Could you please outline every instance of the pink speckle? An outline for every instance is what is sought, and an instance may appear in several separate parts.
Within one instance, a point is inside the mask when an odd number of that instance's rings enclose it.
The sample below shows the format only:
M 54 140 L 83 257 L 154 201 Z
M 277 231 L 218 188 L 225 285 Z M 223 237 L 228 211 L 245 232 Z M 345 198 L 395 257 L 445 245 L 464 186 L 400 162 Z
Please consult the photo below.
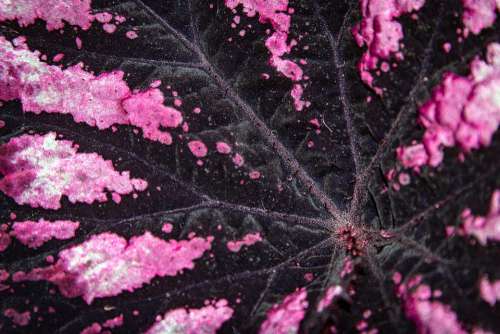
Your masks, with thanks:
M 28 325 L 31 319 L 31 315 L 29 311 L 26 311 L 21 313 L 12 308 L 9 308 L 4 311 L 4 316 L 10 318 L 13 323 L 17 325 L 22 327 Z
M 11 242 L 11 238 L 9 234 L 2 229 L 0 229 L 0 252 L 2 252 L 6 250 L 9 246 Z
M 198 158 L 202 158 L 206 156 L 208 152 L 207 146 L 201 141 L 199 140 L 193 140 L 188 143 L 188 146 L 191 152 L 194 156 Z
M 0 146 L 3 158 L 0 164 L 0 174 L 4 174 L 4 178 L 0 180 L 0 190 L 12 198 L 19 204 L 28 204 L 33 207 L 41 207 L 47 209 L 60 209 L 62 196 L 67 196 L 71 203 L 80 202 L 90 204 L 95 201 L 104 202 L 108 199 L 105 190 L 121 194 L 128 194 L 136 190 L 143 191 L 147 186 L 146 181 L 138 179 L 131 179 L 128 170 L 120 173 L 114 170 L 111 160 L 105 160 L 99 155 L 95 153 L 77 153 L 78 147 L 68 140 L 56 140 L 56 133 L 51 132 L 44 135 L 24 135 L 10 139 L 8 143 Z
M 112 197 L 113 202 L 117 203 L 115 204 L 120 204 L 122 200 L 122 198 L 120 194 L 116 193 L 112 193 L 111 197 Z
M 178 107 L 182 106 L 182 100 L 177 98 L 175 99 L 174 100 L 174 104 L 177 108 Z
M 159 90 L 155 88 L 142 92 L 138 92 L 123 100 L 122 104 L 124 109 L 128 114 L 129 123 L 142 129 L 144 137 L 161 142 L 168 145 L 172 143 L 172 139 L 170 133 L 162 130 L 161 127 L 174 128 L 180 126 L 183 120 L 182 114 L 174 108 L 163 105 L 164 99 L 163 93 Z
M 193 110 L 193 113 L 198 114 L 202 113 L 201 112 L 201 108 L 197 107 L 196 106 Z
M 334 299 L 336 297 L 342 294 L 343 290 L 339 285 L 335 285 L 328 288 L 326 292 L 322 298 L 319 302 L 317 306 L 317 312 L 321 312 L 330 306 L 330 305 Z
M 398 285 L 400 284 L 402 280 L 402 276 L 401 273 L 397 272 L 395 272 L 392 277 L 392 282 L 393 280 L 394 284 Z
M 366 45 L 367 49 L 361 58 L 358 64 L 358 70 L 364 83 L 373 89 L 377 94 L 382 95 L 382 89 L 373 85 L 373 77 L 370 71 L 376 70 L 380 59 L 387 60 L 393 56 L 399 60 L 403 57 L 400 51 L 400 42 L 403 37 L 403 32 L 401 24 L 395 20 L 402 15 L 408 13 L 419 10 L 424 4 L 426 0 L 409 0 L 405 1 L 385 0 L 361 0 L 360 5 L 363 18 L 361 22 L 355 25 L 352 30 L 355 39 L 359 47 Z
M 5 121 L 1 120 L 0 121 L 0 129 L 5 127 L 6 124 Z
M 216 143 L 216 150 L 221 154 L 230 154 L 232 151 L 232 149 L 230 145 L 224 142 L 220 141 Z
M 471 73 L 468 77 L 463 77 L 450 72 L 445 75 L 442 83 L 434 89 L 432 98 L 420 108 L 420 121 L 426 130 L 421 143 L 406 147 L 399 147 L 396 154 L 404 167 L 419 167 L 427 164 L 433 167 L 440 165 L 443 159 L 443 148 L 458 146 L 465 153 L 473 149 L 489 146 L 493 135 L 497 129 L 500 122 L 500 100 L 497 93 L 500 89 L 500 44 L 493 43 L 488 46 L 486 61 L 477 58 L 470 63 Z
M 169 234 L 167 233 L 171 233 L 173 229 L 173 225 L 170 223 L 167 222 L 163 224 L 162 229 L 163 232 Z
M 126 17 L 125 17 L 121 15 L 116 15 L 115 18 L 116 23 L 120 24 L 126 22 Z
M 75 43 L 77 47 L 78 50 L 82 49 L 83 44 L 81 39 L 78 37 L 75 38 Z
M 166 312 L 162 319 L 152 326 L 146 333 L 147 334 L 182 333 L 189 334 L 196 334 L 200 333 L 207 334 L 215 334 L 220 327 L 233 315 L 233 309 L 229 307 L 226 299 L 222 299 L 199 309 L 192 309 L 180 308 L 172 310 Z
M 259 333 L 262 334 L 294 334 L 298 333 L 300 323 L 304 317 L 306 308 L 308 307 L 307 297 L 307 293 L 305 289 L 300 289 L 284 298 L 283 303 L 276 304 L 268 310 L 266 319 L 261 325 Z
M 349 274 L 353 272 L 354 266 L 352 260 L 350 257 L 347 257 L 344 261 L 341 273 L 340 274 L 341 277 L 343 278 Z
M 137 32 L 130 30 L 131 31 L 127 31 L 125 35 L 126 35 L 127 38 L 132 40 L 138 38 L 138 36 Z
M 411 280 L 407 287 L 402 285 L 398 287 L 399 294 L 404 301 L 404 307 L 407 317 L 413 321 L 417 327 L 418 333 L 424 334 L 439 334 L 444 333 L 465 334 L 467 333 L 459 322 L 455 313 L 449 306 L 437 301 L 431 300 L 432 292 L 429 286 L 423 284 L 417 286 L 419 279 L 415 280 Z M 412 292 L 408 291 L 410 287 Z
M 152 82 L 149 86 L 152 88 L 158 88 L 160 85 L 161 87 L 162 81 L 160 80 L 156 80 Z
M 243 156 L 238 153 L 237 153 L 233 156 L 232 160 L 234 164 L 238 167 L 240 167 L 244 164 L 244 160 Z
M 125 73 L 119 71 L 104 73 L 96 77 L 91 73 L 84 71 L 81 64 L 74 65 L 64 70 L 56 66 L 50 66 L 40 61 L 37 52 L 30 52 L 24 42 L 15 48 L 4 38 L 0 36 L 0 51 L 3 55 L 0 60 L 0 66 L 7 68 L 10 75 L 0 77 L 0 100 L 21 99 L 24 112 L 33 112 L 37 114 L 42 112 L 53 113 L 71 114 L 76 122 L 84 122 L 91 126 L 95 126 L 102 130 L 118 124 L 135 126 L 141 128 L 145 138 L 167 144 L 171 144 L 172 140 L 171 134 L 161 127 L 178 127 L 182 122 L 182 114 L 174 108 L 163 105 L 164 97 L 161 91 L 157 89 L 150 89 L 140 92 L 136 91 L 132 92 L 123 78 Z
M 451 51 L 452 47 L 451 43 L 447 42 L 445 42 L 442 47 L 445 53 L 449 53 Z
M 318 119 L 316 118 L 314 118 L 310 120 L 309 123 L 315 127 L 318 128 L 320 128 L 320 123 Z
M 308 282 L 312 282 L 314 279 L 314 274 L 310 272 L 309 272 L 305 274 L 304 275 L 304 279 Z
M 103 25 L 103 29 L 106 33 L 111 34 L 115 32 L 117 28 L 118 27 L 114 24 L 106 23 L 104 24 Z
M 488 28 L 493 25 L 496 19 L 496 15 L 495 13 L 496 9 L 500 9 L 500 2 L 497 0 L 462 0 L 463 10 L 463 15 L 462 20 L 464 25 L 466 29 L 470 31 L 474 34 L 479 34 L 483 29 Z
M 261 177 L 261 173 L 259 171 L 255 170 L 251 171 L 250 170 L 249 177 L 250 179 L 255 180 L 259 179 Z
M 10 275 L 9 274 L 6 270 L 2 269 L 0 269 L 0 292 L 1 292 L 10 288 L 10 286 L 2 283 L 8 279 Z
M 262 240 L 260 233 L 256 232 L 258 233 L 250 233 L 246 235 L 240 240 L 233 241 L 229 241 L 227 244 L 227 248 L 232 252 L 239 252 L 243 246 L 250 246 Z
M 124 291 L 132 291 L 139 288 L 148 283 L 155 277 L 174 276 L 185 269 L 194 269 L 193 261 L 201 257 L 205 252 L 211 248 L 213 237 L 202 238 L 196 237 L 189 240 L 171 240 L 165 241 L 147 232 L 140 236 L 132 237 L 129 241 L 118 235 L 111 233 L 104 233 L 93 236 L 82 244 L 63 250 L 59 254 L 59 259 L 56 264 L 45 268 L 37 268 L 28 273 L 16 272 L 13 277 L 14 282 L 47 280 L 57 285 L 62 294 L 66 297 L 74 297 L 81 296 L 89 305 L 96 298 L 115 296 Z
M 4 269 L 0 269 L 0 282 L 6 281 L 9 277 L 9 273 L 5 270 Z
M 494 306 L 496 303 L 496 301 L 500 300 L 500 280 L 498 280 L 494 282 L 490 282 L 487 277 L 483 277 L 480 281 L 480 286 L 479 286 L 481 298 L 491 306 Z
M 293 100 L 294 106 L 297 111 L 301 111 L 303 110 L 306 103 L 302 99 L 303 92 L 303 88 L 301 84 L 294 84 L 293 89 L 292 87 L 291 95 Z
M 100 23 L 108 23 L 113 19 L 113 15 L 110 13 L 106 12 L 102 12 L 100 13 L 96 13 L 95 15 L 95 19 Z
M 70 24 L 78 26 L 85 30 L 90 28 L 93 17 L 90 13 L 91 9 L 91 0 L 16 0 L 14 1 L 3 1 L 0 7 L 0 21 L 9 20 L 16 20 L 22 26 L 26 26 L 34 23 L 36 19 L 40 19 L 46 21 L 46 26 L 48 30 L 56 30 L 64 27 L 64 20 Z
M 114 328 L 122 326 L 124 318 L 123 319 L 123 314 L 120 314 L 120 315 L 113 318 L 109 319 L 104 322 L 102 326 L 106 328 Z
M 404 186 L 409 185 L 411 181 L 409 174 L 402 172 L 404 173 L 400 173 L 398 177 L 399 183 Z
M 63 53 L 59 53 L 55 55 L 52 60 L 55 62 L 59 62 L 60 61 L 64 58 L 64 54 Z
M 500 241 L 500 190 L 496 190 L 491 197 L 490 208 L 489 213 L 484 217 L 478 216 L 474 217 L 469 209 L 463 210 L 462 217 L 463 224 L 460 229 L 462 234 L 474 236 L 478 240 L 481 245 L 485 246 L 488 240 L 491 241 Z
M 102 327 L 101 325 L 97 323 L 93 323 L 85 328 L 79 333 L 82 334 L 100 334 L 102 331 Z
M 41 219 L 37 221 L 39 222 L 31 221 L 15 222 L 12 226 L 11 235 L 23 244 L 31 248 L 37 248 L 41 246 L 46 242 L 52 239 L 64 240 L 69 239 L 74 237 L 76 231 L 79 227 L 79 222 L 67 221 L 60 220 L 51 222 Z

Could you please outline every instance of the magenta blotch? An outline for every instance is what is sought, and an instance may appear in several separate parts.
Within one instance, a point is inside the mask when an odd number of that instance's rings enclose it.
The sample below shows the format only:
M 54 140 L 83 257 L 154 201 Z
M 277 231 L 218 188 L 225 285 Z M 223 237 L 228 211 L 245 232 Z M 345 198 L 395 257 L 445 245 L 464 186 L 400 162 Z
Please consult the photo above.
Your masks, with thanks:
M 298 333 L 300 323 L 304 317 L 306 308 L 308 307 L 307 297 L 307 293 L 305 289 L 300 289 L 295 292 L 285 297 L 282 303 L 274 305 L 267 313 L 267 318 L 261 325 L 259 333 L 262 334 L 293 334 Z
M 475 237 L 481 245 L 485 246 L 488 241 L 500 241 L 500 190 L 496 190 L 491 197 L 490 208 L 489 213 L 484 217 L 480 216 L 474 217 L 470 209 L 466 209 L 461 213 L 463 224 L 459 229 L 459 233 Z
M 224 142 L 220 141 L 216 143 L 216 149 L 218 153 L 223 154 L 230 154 L 232 151 L 232 149 L 230 145 Z
M 317 306 L 317 312 L 321 312 L 330 306 L 335 297 L 336 297 L 342 294 L 343 290 L 341 286 L 337 285 L 328 288 L 325 293 L 321 300 L 319 302 Z
M 129 194 L 135 191 L 144 191 L 147 187 L 147 182 L 141 179 L 131 179 L 129 171 L 117 172 L 110 160 L 105 160 L 99 155 L 95 153 L 77 153 L 78 146 L 67 140 L 56 140 L 56 133 L 51 132 L 44 135 L 24 135 L 10 139 L 8 143 L 0 146 L 0 174 L 5 175 L 0 181 L 0 190 L 12 198 L 19 204 L 27 204 L 33 207 L 41 207 L 47 209 L 60 209 L 62 196 L 67 196 L 71 203 L 80 202 L 90 204 L 95 201 L 102 202 L 108 201 L 106 190 L 112 193 Z
M 198 158 L 202 158 L 206 156 L 208 152 L 207 146 L 201 141 L 199 140 L 193 140 L 188 143 L 188 147 L 193 155 Z
M 22 312 L 22 313 L 12 308 L 7 308 L 3 313 L 5 317 L 10 318 L 12 322 L 16 325 L 23 327 L 28 325 L 31 319 L 31 313 L 28 311 Z
M 465 28 L 469 31 L 476 35 L 480 33 L 484 29 L 491 27 L 494 23 L 496 19 L 496 10 L 500 10 L 500 1 L 496 0 L 462 0 L 463 9 L 463 13 L 462 20 Z M 466 35 L 466 32 L 463 33 Z
M 400 51 L 400 42 L 404 36 L 402 26 L 396 19 L 405 14 L 417 11 L 425 4 L 425 0 L 406 0 L 402 1 L 394 0 L 360 0 L 360 4 L 362 15 L 362 21 L 354 26 L 352 30 L 353 35 L 359 47 L 367 47 L 358 64 L 358 70 L 364 83 L 375 91 L 378 95 L 382 95 L 382 88 L 373 86 L 373 75 L 369 72 L 378 69 L 380 60 L 389 60 L 394 57 L 397 61 L 403 59 L 403 55 Z
M 407 285 L 401 284 L 398 288 L 398 294 L 404 302 L 404 309 L 408 318 L 414 322 L 419 334 L 439 334 L 443 333 L 466 334 L 467 332 L 460 323 L 454 311 L 447 305 L 433 299 L 433 291 L 428 285 L 420 284 L 421 278 L 418 276 L 411 279 Z
M 260 233 L 256 232 L 257 233 L 250 233 L 245 235 L 241 240 L 229 241 L 227 244 L 227 248 L 232 252 L 239 252 L 243 246 L 249 246 L 253 245 L 258 242 L 262 241 L 262 237 L 261 237 Z
M 137 32 L 130 30 L 131 31 L 127 31 L 125 35 L 126 35 L 127 38 L 132 40 L 138 38 L 138 36 Z
M 500 43 L 491 43 L 487 48 L 486 62 L 477 57 L 470 64 L 470 75 L 466 78 L 453 73 L 446 73 L 442 83 L 434 89 L 432 98 L 420 107 L 420 121 L 426 130 L 421 143 L 397 148 L 397 156 L 404 167 L 417 169 L 422 166 L 427 165 L 435 167 L 442 163 L 445 147 L 453 147 L 458 146 L 464 153 L 490 145 L 493 135 L 497 129 L 500 122 L 500 100 L 497 95 L 500 90 Z
M 0 37 L 0 51 L 3 55 L 0 60 L 0 100 L 7 101 L 17 99 L 21 100 L 24 111 L 39 114 L 43 112 L 52 113 L 71 114 L 76 122 L 83 122 L 91 126 L 106 129 L 116 125 L 131 125 L 142 129 L 145 138 L 163 143 L 168 145 L 172 143 L 172 137 L 170 133 L 162 128 L 174 128 L 180 126 L 183 119 L 179 110 L 164 105 L 164 94 L 159 90 L 154 88 L 143 91 L 132 91 L 123 79 L 125 73 L 121 71 L 114 71 L 97 76 L 84 70 L 81 63 L 63 70 L 56 66 L 51 66 L 39 60 L 40 53 L 29 51 L 24 41 L 19 41 L 15 47 L 3 37 Z
M 13 1 L 0 1 L 0 21 L 9 20 L 16 20 L 22 26 L 26 26 L 34 23 L 37 18 L 45 21 L 47 30 L 56 30 L 64 27 L 65 21 L 72 25 L 78 26 L 85 30 L 89 29 L 94 18 L 91 12 L 91 0 L 17 0 Z
M 481 298 L 491 306 L 493 307 L 500 298 L 500 280 L 494 281 L 495 282 L 490 282 L 487 277 L 483 277 L 480 281 L 480 286 L 479 286 Z
M 175 276 L 186 269 L 194 269 L 194 261 L 202 256 L 209 249 L 214 238 L 210 236 L 205 239 L 200 237 L 179 241 L 171 239 L 166 241 L 147 232 L 142 235 L 133 237 L 128 241 L 119 235 L 111 233 L 104 233 L 93 236 L 82 244 L 63 250 L 59 254 L 59 259 L 55 265 L 42 268 L 35 268 L 30 273 L 18 272 L 13 275 L 13 282 L 46 280 L 58 286 L 62 294 L 66 297 L 74 297 L 81 296 L 89 305 L 96 298 L 115 296 L 125 291 L 131 292 L 147 284 L 155 277 Z
M 173 228 L 173 225 L 170 223 L 167 222 L 163 224 L 162 228 L 162 232 L 167 233 L 167 234 L 172 232 Z
M 197 309 L 192 309 L 180 308 L 168 311 L 164 316 L 159 318 L 160 320 L 149 329 L 145 334 L 183 333 L 181 334 L 215 334 L 220 327 L 233 316 L 233 309 L 228 306 L 227 300 L 221 299 L 207 306 Z
M 37 248 L 41 246 L 46 242 L 52 239 L 65 240 L 75 237 L 75 233 L 79 226 L 79 222 L 63 220 L 59 220 L 51 222 L 40 218 L 38 221 L 31 221 L 15 222 L 12 226 L 12 230 L 10 234 L 23 244 L 31 248 Z

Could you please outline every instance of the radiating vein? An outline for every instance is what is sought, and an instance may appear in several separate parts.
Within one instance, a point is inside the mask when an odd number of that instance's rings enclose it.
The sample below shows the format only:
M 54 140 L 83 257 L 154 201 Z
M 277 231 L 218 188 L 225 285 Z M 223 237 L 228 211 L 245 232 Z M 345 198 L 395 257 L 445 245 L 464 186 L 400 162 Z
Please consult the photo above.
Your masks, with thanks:
M 323 29 L 328 40 L 329 45 L 333 55 L 332 60 L 336 70 L 337 78 L 337 83 L 340 95 L 339 98 L 341 102 L 348 133 L 350 148 L 354 163 L 354 174 L 357 175 L 361 167 L 361 154 L 359 148 L 360 143 L 358 142 L 359 135 L 354 125 L 354 117 L 350 103 L 346 85 L 343 55 L 340 45 L 347 23 L 348 23 L 349 11 L 345 14 L 340 30 L 335 37 L 331 31 L 325 19 L 320 12 L 320 8 L 316 1 L 314 3 L 315 11 L 315 15 L 320 22 Z

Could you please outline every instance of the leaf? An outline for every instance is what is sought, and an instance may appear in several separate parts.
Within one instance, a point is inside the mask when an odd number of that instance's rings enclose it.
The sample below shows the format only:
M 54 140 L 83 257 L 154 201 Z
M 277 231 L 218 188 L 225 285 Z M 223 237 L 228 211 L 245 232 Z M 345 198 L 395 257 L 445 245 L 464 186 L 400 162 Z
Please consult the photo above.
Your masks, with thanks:
M 299 64 L 308 78 L 294 83 L 269 62 L 271 55 L 265 42 L 276 28 L 258 16 L 246 16 L 240 5 L 234 14 L 223 1 L 93 0 L 93 13 L 105 12 L 126 17 L 110 35 L 96 19 L 87 31 L 66 24 L 62 31 L 48 30 L 42 19 L 23 27 L 11 19 L 0 22 L 0 34 L 10 40 L 23 35 L 30 50 L 40 50 L 49 65 L 62 64 L 63 71 L 80 62 L 96 76 L 120 70 L 131 94 L 142 94 L 155 85 L 164 97 L 163 105 L 180 111 L 187 126 L 157 127 L 172 134 L 170 145 L 144 135 L 148 125 L 126 121 L 101 129 L 75 120 L 71 113 L 23 112 L 26 107 L 18 98 L 1 105 L 0 146 L 23 134 L 46 134 L 52 131 L 78 146 L 78 153 L 94 153 L 111 162 L 116 172 L 130 171 L 130 177 L 148 181 L 147 190 L 121 194 L 121 201 L 73 203 L 63 196 L 59 211 L 21 205 L 1 191 L 0 212 L 6 237 L 15 221 L 79 221 L 75 238 L 53 238 L 37 248 L 28 248 L 13 235 L 9 245 L 0 255 L 0 267 L 11 276 L 0 283 L 1 309 L 0 329 L 9 333 L 71 333 L 103 327 L 107 320 L 123 318 L 123 325 L 109 329 L 113 332 L 147 332 L 160 319 L 185 319 L 187 306 L 193 317 L 218 309 L 221 317 L 211 325 L 222 333 L 257 333 L 275 311 L 291 307 L 301 319 L 299 332 L 321 333 L 333 326 L 340 332 L 362 331 L 376 328 L 381 333 L 421 331 L 406 311 L 404 295 L 398 294 L 393 274 L 401 273 L 404 284 L 420 274 L 423 283 L 441 291 L 440 302 L 449 306 L 465 329 L 481 328 L 493 332 L 499 328 L 498 303 L 493 308 L 481 299 L 478 287 L 480 278 L 500 279 L 496 257 L 499 253 L 498 244 L 480 245 L 468 236 L 446 236 L 446 226 L 461 226 L 460 214 L 467 207 L 476 215 L 485 215 L 492 192 L 500 187 L 499 168 L 500 141 L 497 133 L 489 146 L 467 153 L 464 163 L 458 163 L 458 149 L 445 149 L 445 159 L 438 168 L 423 167 L 420 173 L 409 171 L 411 183 L 396 190 L 385 176 L 392 168 L 402 172 L 396 158 L 396 148 L 422 137 L 423 129 L 417 122 L 419 106 L 426 102 L 446 71 L 467 75 L 469 62 L 484 51 L 487 44 L 500 39 L 498 24 L 458 43 L 456 29 L 462 27 L 460 1 L 426 2 L 413 20 L 408 13 L 397 18 L 404 30 L 404 60 L 375 79 L 376 86 L 385 88 L 382 98 L 362 82 L 356 66 L 365 49 L 357 46 L 350 29 L 361 19 L 358 1 L 290 1 L 291 26 L 289 40 L 296 38 L 297 46 L 281 57 Z M 134 240 L 148 234 L 167 242 L 213 237 L 210 248 L 171 275 L 155 273 L 129 290 L 86 298 L 83 293 L 68 297 L 54 279 L 14 281 L 13 274 L 45 268 L 106 232 L 118 236 L 126 243 L 120 255 L 110 256 L 106 265 L 120 258 L 129 264 L 128 275 L 155 257 L 135 256 Z M 298 82 L 304 87 L 303 99 L 311 105 L 298 112 L 290 92 Z M 15 314 L 7 308 L 32 315 L 27 325 L 14 324 Z M 331 306 L 316 307 L 329 290 L 331 294 Z M 300 291 L 307 291 L 307 302 L 294 300 Z M 445 42 L 452 43 L 451 53 L 442 51 Z M 137 39 L 126 38 L 129 31 L 137 32 Z M 75 274 L 68 266 L 59 273 Z M 78 48 L 74 38 L 79 37 L 83 47 Z M 53 56 L 65 54 L 58 63 Z

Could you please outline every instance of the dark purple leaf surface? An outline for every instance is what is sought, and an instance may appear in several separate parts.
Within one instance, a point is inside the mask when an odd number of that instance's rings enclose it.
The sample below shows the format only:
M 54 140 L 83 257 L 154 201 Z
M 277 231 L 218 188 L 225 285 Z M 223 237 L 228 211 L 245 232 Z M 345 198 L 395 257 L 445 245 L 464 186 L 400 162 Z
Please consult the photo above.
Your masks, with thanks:
M 23 133 L 57 133 L 79 145 L 79 152 L 95 152 L 114 163 L 116 171 L 128 170 L 133 177 L 147 180 L 149 187 L 136 198 L 124 195 L 120 203 L 73 204 L 63 197 L 61 209 L 55 211 L 21 205 L 0 192 L 0 223 L 9 223 L 13 211 L 19 220 L 69 220 L 81 222 L 74 239 L 52 240 L 33 250 L 15 240 L 0 256 L 0 268 L 12 273 L 47 266 L 45 258 L 106 231 L 130 238 L 149 231 L 160 238 L 186 240 L 191 231 L 202 237 L 213 236 L 212 249 L 195 262 L 194 268 L 172 277 L 157 277 L 135 291 L 93 300 L 89 306 L 82 298 L 65 298 L 53 284 L 44 281 L 15 283 L 7 281 L 11 289 L 0 292 L 0 309 L 31 310 L 31 320 L 27 326 L 15 326 L 8 317 L 0 316 L 1 333 L 76 333 L 88 326 L 124 314 L 124 326 L 111 329 L 113 333 L 143 333 L 155 323 L 156 316 L 180 307 L 202 308 L 205 300 L 227 299 L 235 314 L 220 327 L 220 333 L 257 333 L 270 307 L 300 288 L 307 290 L 308 308 L 299 332 L 327 333 L 333 324 L 340 333 L 363 332 L 356 328 L 367 309 L 373 314 L 366 320 L 370 329 L 378 329 L 379 333 L 413 332 L 418 329 L 405 313 L 404 302 L 397 296 L 392 275 L 401 273 L 404 281 L 421 274 L 424 283 L 442 291 L 441 302 L 450 306 L 468 332 L 477 327 L 494 332 L 500 330 L 499 306 L 486 304 L 479 295 L 479 279 L 486 275 L 492 281 L 500 279 L 498 242 L 484 246 L 464 236 L 446 237 L 445 226 L 461 224 L 460 213 L 467 207 L 476 215 L 486 216 L 492 192 L 500 187 L 500 140 L 497 132 L 490 146 L 467 153 L 464 163 L 458 160 L 458 148 L 447 149 L 443 163 L 437 168 L 424 167 L 420 173 L 409 171 L 411 183 L 396 191 L 383 176 L 397 165 L 396 148 L 422 136 L 423 130 L 417 123 L 418 107 L 427 101 L 447 70 L 466 75 L 473 57 L 482 56 L 488 43 L 500 40 L 498 24 L 456 43 L 462 7 L 459 1 L 427 1 L 415 21 L 405 14 L 399 19 L 404 29 L 404 57 L 397 67 L 376 79 L 377 86 L 386 87 L 382 98 L 361 82 L 356 66 L 363 52 L 352 38 L 351 29 L 361 18 L 358 1 L 289 1 L 294 10 L 289 37 L 298 39 L 298 46 L 286 57 L 308 62 L 301 66 L 308 78 L 303 97 L 312 104 L 303 111 L 295 111 L 290 93 L 293 83 L 269 66 L 269 53 L 264 44 L 271 26 L 241 13 L 241 26 L 250 25 L 243 38 L 230 26 L 234 16 L 222 1 L 188 0 L 184 1 L 94 0 L 92 10 L 119 13 L 128 19 L 114 34 L 106 34 L 96 22 L 87 32 L 65 25 L 64 34 L 46 30 L 44 21 L 24 28 L 11 21 L 0 23 L 0 34 L 10 40 L 24 34 L 31 50 L 38 50 L 50 58 L 64 52 L 63 68 L 82 62 L 97 74 L 121 69 L 130 88 L 146 89 L 154 80 L 161 80 L 168 107 L 175 103 L 167 84 L 182 97 L 181 112 L 190 129 L 186 133 L 179 127 L 170 131 L 174 140 L 171 146 L 145 139 L 130 126 L 102 130 L 74 121 L 70 115 L 24 113 L 19 99 L 3 103 L 0 117 L 7 125 L 0 129 L 0 145 Z M 340 285 L 344 291 L 324 312 L 318 312 L 316 306 L 329 286 Z M 226 244 L 257 231 L 263 239 L 235 253 Z M 216 142 L 226 142 L 246 160 L 238 169 L 228 155 L 217 153 Z M 209 149 L 201 167 L 186 143 L 201 139 Z M 130 41 L 124 33 L 136 26 L 139 37 Z M 161 231 L 165 221 L 174 226 L 168 237 Z M 347 260 L 354 264 L 352 272 L 341 274 Z M 454 44 L 450 54 L 443 51 L 445 41 Z M 75 47 L 76 35 L 84 42 L 81 51 Z M 261 173 L 259 178 L 249 177 L 252 170 Z M 320 131 L 309 121 L 317 118 Z M 262 72 L 271 75 L 267 81 L 262 78 Z M 200 115 L 191 111 L 200 106 Z

